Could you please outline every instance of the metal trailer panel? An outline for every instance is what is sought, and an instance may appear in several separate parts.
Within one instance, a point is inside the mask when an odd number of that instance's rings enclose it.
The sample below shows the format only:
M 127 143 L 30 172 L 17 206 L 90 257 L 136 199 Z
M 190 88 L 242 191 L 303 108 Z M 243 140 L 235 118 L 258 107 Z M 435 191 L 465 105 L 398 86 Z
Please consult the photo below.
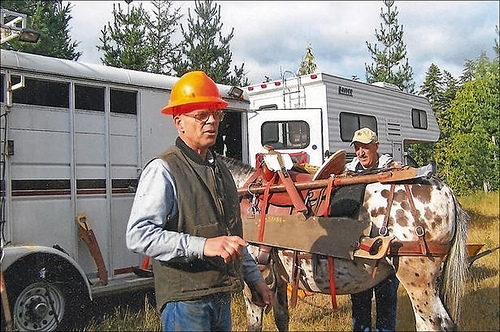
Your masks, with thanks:
M 75 220 L 77 213 L 85 212 L 97 237 L 110 278 L 110 286 L 96 286 L 96 293 L 105 294 L 113 290 L 125 290 L 129 287 L 144 287 L 144 282 L 135 283 L 123 273 L 131 271 L 130 267 L 142 264 L 142 257 L 127 250 L 125 243 L 125 230 L 134 196 L 134 183 L 145 163 L 172 144 L 177 133 L 170 117 L 162 115 L 159 111 L 168 101 L 171 88 L 179 78 L 76 62 L 2 50 L 1 55 L 1 74 L 25 75 L 32 78 L 61 81 L 70 84 L 70 99 L 74 94 L 75 84 L 105 87 L 105 112 L 76 109 L 73 103 L 67 108 L 28 105 L 15 103 L 9 112 L 8 139 L 14 142 L 14 154 L 6 159 L 6 235 L 11 247 L 19 245 L 40 245 L 50 247 L 56 242 L 78 261 L 79 266 L 90 279 L 96 278 L 96 269 L 86 245 L 80 240 Z M 111 88 L 137 92 L 137 114 L 110 113 L 109 93 Z M 221 94 L 229 104 L 227 111 L 244 113 L 248 111 L 249 102 L 245 93 L 240 97 L 229 97 L 230 86 L 218 85 Z M 35 182 L 41 183 L 59 181 L 63 184 L 59 189 L 22 190 L 11 187 L 14 182 L 16 186 Z M 244 156 L 248 155 L 247 138 L 242 137 Z M 242 129 L 247 130 L 246 116 L 242 116 Z M 2 131 L 6 125 L 2 116 Z M 115 182 L 122 182 L 115 187 Z

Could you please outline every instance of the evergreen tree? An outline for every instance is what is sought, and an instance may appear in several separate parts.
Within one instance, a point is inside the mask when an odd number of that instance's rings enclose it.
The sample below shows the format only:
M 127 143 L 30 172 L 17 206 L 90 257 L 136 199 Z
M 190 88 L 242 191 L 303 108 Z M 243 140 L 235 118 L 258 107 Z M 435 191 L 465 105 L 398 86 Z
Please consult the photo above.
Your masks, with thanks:
M 142 71 L 147 71 L 152 48 L 149 47 L 146 28 L 146 24 L 149 20 L 149 16 L 140 3 L 138 7 L 128 4 L 127 13 L 123 12 L 121 6 L 113 4 L 113 8 L 114 22 L 112 26 L 110 22 L 100 31 L 102 35 L 99 39 L 102 44 L 97 46 L 98 50 L 104 51 L 104 55 L 101 59 L 102 63 L 106 65 L 120 68 L 124 68 Z
M 440 127 L 443 133 L 443 138 L 437 143 L 435 156 L 438 166 L 439 175 L 456 191 L 460 194 L 466 194 L 472 191 L 488 187 L 498 191 L 499 185 L 499 148 L 498 144 L 500 125 L 498 114 L 500 96 L 499 85 L 500 87 L 498 57 L 492 61 L 483 53 L 476 61 L 467 61 L 466 69 L 475 68 L 471 71 L 472 79 L 465 82 L 458 90 L 449 108 L 444 111 L 438 119 Z
M 149 72 L 173 75 L 173 64 L 180 60 L 180 43 L 173 43 L 172 38 L 177 29 L 178 22 L 182 16 L 179 12 L 179 8 L 172 8 L 173 1 L 155 0 L 151 2 L 153 6 L 152 13 L 153 20 L 146 22 L 148 29 L 148 40 L 151 50 L 151 56 L 149 60 L 148 70 Z
M 440 105 L 440 101 L 443 91 L 443 86 L 442 75 L 441 71 L 438 66 L 432 63 L 427 72 L 425 80 L 421 86 L 419 94 L 425 96 L 429 101 L 434 112 L 438 111 Z
M 40 33 L 40 37 L 38 43 L 28 43 L 13 39 L 1 45 L 2 49 L 16 50 L 23 52 L 71 60 L 77 60 L 83 53 L 75 51 L 79 43 L 71 40 L 69 22 L 73 16 L 70 15 L 71 9 L 71 3 L 63 4 L 61 0 L 40 1 L 32 0 L 3 0 L 2 7 L 8 10 L 28 15 L 27 22 L 27 27 L 34 29 Z
M 391 8 L 394 4 L 394 0 L 385 0 L 386 11 L 385 13 L 382 7 L 380 16 L 382 19 L 380 26 L 380 30 L 375 29 L 375 36 L 381 47 L 377 44 L 366 43 L 373 62 L 370 66 L 365 63 L 367 83 L 372 83 L 381 81 L 394 84 L 404 91 L 409 92 L 414 92 L 413 71 L 408 60 L 406 46 L 403 40 L 403 26 L 399 24 L 397 16 L 398 14 L 397 7 Z
M 445 70 L 443 72 L 443 90 L 440 100 L 439 98 L 439 103 L 437 116 L 439 117 L 442 111 L 446 110 L 450 107 L 451 103 L 455 98 L 457 92 L 459 88 L 459 83 L 457 79 L 455 79 L 451 73 Z
M 469 82 L 474 80 L 474 76 L 477 68 L 476 67 L 477 63 L 473 60 L 467 59 L 464 65 L 464 69 L 462 70 L 462 74 L 460 77 L 460 82 L 462 83 Z
M 306 49 L 306 53 L 299 66 L 298 73 L 298 75 L 303 75 L 310 74 L 314 73 L 317 69 L 317 66 L 315 62 L 314 64 L 315 57 L 312 51 L 312 47 L 309 43 Z
M 186 30 L 181 24 L 181 29 L 184 41 L 182 45 L 183 60 L 173 66 L 179 76 L 191 70 L 202 70 L 217 83 L 241 86 L 248 85 L 248 80 L 245 76 L 244 63 L 240 67 L 234 66 L 234 75 L 231 75 L 230 67 L 232 59 L 232 54 L 229 43 L 234 35 L 234 27 L 228 35 L 224 37 L 221 32 L 223 25 L 221 21 L 220 6 L 209 0 L 204 1 L 196 0 L 194 11 L 197 17 L 192 17 L 190 8 L 188 11 L 188 20 Z

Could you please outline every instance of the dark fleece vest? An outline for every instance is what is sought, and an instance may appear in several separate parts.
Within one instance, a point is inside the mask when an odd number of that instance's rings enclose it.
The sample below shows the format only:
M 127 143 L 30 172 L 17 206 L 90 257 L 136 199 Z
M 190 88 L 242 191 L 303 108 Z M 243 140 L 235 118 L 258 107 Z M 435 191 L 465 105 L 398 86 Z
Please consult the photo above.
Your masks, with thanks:
M 237 235 L 242 236 L 242 227 L 238 196 L 232 176 L 223 163 L 214 156 L 215 160 L 214 166 L 204 161 L 182 141 L 178 139 L 175 146 L 163 153 L 160 157 L 167 162 L 175 180 L 178 202 L 178 215 L 168 218 L 164 225 L 166 229 L 208 238 L 226 235 Z M 243 289 L 241 262 L 226 265 L 221 257 L 213 258 L 195 259 L 189 262 L 179 261 L 164 262 L 155 260 L 153 264 L 157 305 L 160 312 L 167 302 L 176 301 L 190 300 L 221 292 L 237 292 Z

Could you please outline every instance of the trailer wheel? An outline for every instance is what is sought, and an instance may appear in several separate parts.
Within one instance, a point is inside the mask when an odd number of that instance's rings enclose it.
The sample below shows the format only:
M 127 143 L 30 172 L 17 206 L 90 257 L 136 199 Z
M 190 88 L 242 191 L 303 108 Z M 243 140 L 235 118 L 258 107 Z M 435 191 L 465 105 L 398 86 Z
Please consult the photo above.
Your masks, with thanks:
M 68 312 L 66 310 L 69 304 L 67 294 L 63 287 L 57 284 L 51 283 L 44 281 L 36 281 L 25 286 L 18 295 L 14 295 L 15 302 L 12 308 L 12 314 L 15 325 L 18 329 L 26 331 L 53 331 L 62 327 L 66 320 Z

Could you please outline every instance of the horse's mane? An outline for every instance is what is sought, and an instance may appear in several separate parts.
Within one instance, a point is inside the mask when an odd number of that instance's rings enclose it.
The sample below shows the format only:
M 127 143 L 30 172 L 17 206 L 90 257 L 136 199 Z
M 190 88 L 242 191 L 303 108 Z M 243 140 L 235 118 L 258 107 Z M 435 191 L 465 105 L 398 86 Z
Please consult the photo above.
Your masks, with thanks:
M 221 155 L 217 155 L 220 159 L 226 166 L 232 175 L 237 188 L 241 187 L 252 174 L 256 171 L 255 168 L 237 159 Z

